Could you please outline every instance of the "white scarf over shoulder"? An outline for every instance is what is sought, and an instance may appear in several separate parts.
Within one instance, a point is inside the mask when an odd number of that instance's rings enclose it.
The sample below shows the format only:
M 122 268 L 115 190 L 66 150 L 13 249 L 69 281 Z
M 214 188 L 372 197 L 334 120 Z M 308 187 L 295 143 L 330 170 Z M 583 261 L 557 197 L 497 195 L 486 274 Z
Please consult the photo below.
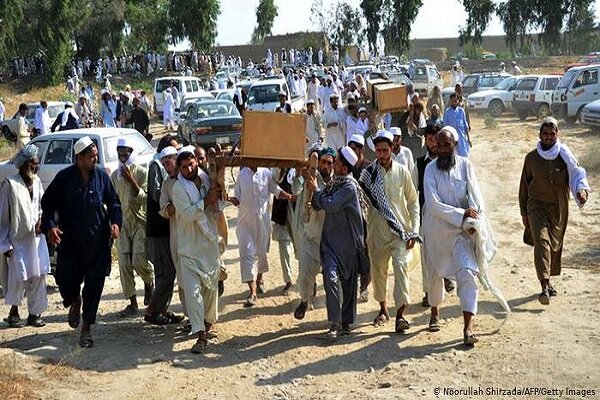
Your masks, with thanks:
M 537 144 L 537 152 L 544 160 L 553 160 L 560 156 L 566 164 L 569 178 L 569 188 L 578 206 L 583 207 L 577 197 L 578 192 L 583 189 L 589 192 L 591 190 L 586 175 L 586 170 L 580 166 L 570 149 L 558 139 L 554 145 L 548 150 L 543 150 L 540 140 Z
M 179 172 L 178 179 L 189 198 L 192 204 L 199 202 L 201 198 L 205 197 L 210 189 L 210 178 L 202 169 L 198 168 L 198 175 L 200 176 L 202 184 L 200 190 L 199 190 L 194 182 L 184 177 Z M 216 225 L 208 219 L 208 213 L 202 213 L 197 220 L 198 225 L 204 234 L 208 239 L 216 242 L 218 239 L 218 235 Z

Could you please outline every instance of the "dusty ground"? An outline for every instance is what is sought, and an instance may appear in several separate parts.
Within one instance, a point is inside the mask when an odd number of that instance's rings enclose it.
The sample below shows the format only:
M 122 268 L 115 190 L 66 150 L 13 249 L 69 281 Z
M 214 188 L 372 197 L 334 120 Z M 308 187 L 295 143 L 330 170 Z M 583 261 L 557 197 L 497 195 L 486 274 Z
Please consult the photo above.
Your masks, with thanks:
M 596 291 L 600 285 L 600 203 L 595 193 L 583 211 L 572 206 L 563 259 L 563 275 L 554 281 L 559 293 L 548 308 L 537 302 L 538 286 L 532 261 L 532 250 L 521 242 L 522 234 L 517 197 L 519 176 L 524 155 L 535 145 L 537 123 L 532 119 L 524 123 L 509 115 L 493 130 L 484 128 L 482 118 L 475 118 L 472 156 L 500 248 L 493 264 L 492 276 L 514 310 L 504 325 L 501 307 L 489 293 L 482 292 L 475 328 L 482 340 L 472 351 L 462 347 L 462 319 L 456 295 L 449 295 L 442 309 L 442 332 L 427 332 L 428 310 L 421 307 L 421 273 L 417 268 L 411 272 L 412 302 L 408 313 L 412 326 L 406 335 L 394 334 L 392 322 L 380 328 L 370 326 L 378 308 L 375 300 L 359 304 L 358 321 L 353 334 L 332 345 L 323 338 L 327 327 L 323 288 L 320 283 L 315 311 L 309 311 L 304 321 L 295 321 L 292 314 L 299 297 L 295 291 L 288 297 L 279 296 L 282 283 L 277 247 L 273 245 L 269 256 L 271 270 L 266 276 L 267 293 L 259 299 L 257 307 L 249 310 L 242 307 L 247 288 L 240 282 L 235 233 L 235 209 L 227 208 L 230 219 L 230 246 L 224 258 L 230 273 L 220 305 L 219 339 L 203 357 L 188 352 L 193 342 L 172 328 L 152 327 L 139 318 L 123 320 L 116 315 L 126 304 L 121 295 L 118 268 L 114 267 L 106 286 L 95 331 L 96 347 L 86 351 L 77 348 L 78 333 L 68 328 L 58 292 L 50 289 L 46 328 L 0 329 L 0 398 L 45 398 L 49 399 L 92 398 L 114 399 L 129 398 L 266 398 L 271 399 L 436 398 L 436 388 L 482 388 L 484 395 L 439 393 L 440 398 L 517 398 L 484 393 L 491 388 L 535 387 L 553 389 L 596 389 L 591 398 L 600 398 L 600 301 Z M 562 130 L 563 140 L 583 159 L 591 162 L 595 156 L 586 155 L 600 144 L 599 136 L 579 126 Z M 600 187 L 600 168 L 589 174 L 592 187 Z M 531 398 L 560 398 L 548 392 Z M 0 315 L 7 315 L 8 307 L 1 305 Z M 561 398 L 582 398 L 564 394 Z M 177 300 L 174 310 L 182 310 Z

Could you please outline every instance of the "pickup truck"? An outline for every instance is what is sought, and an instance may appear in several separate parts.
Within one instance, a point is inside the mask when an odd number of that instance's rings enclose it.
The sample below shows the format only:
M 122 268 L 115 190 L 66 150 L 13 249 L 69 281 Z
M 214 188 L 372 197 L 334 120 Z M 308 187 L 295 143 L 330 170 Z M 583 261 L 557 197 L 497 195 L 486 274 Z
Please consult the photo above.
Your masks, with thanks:
M 288 101 L 291 104 L 292 112 L 300 112 L 304 107 L 304 102 L 305 100 L 303 96 L 292 97 L 287 83 L 285 79 L 277 78 L 275 79 L 267 79 L 254 82 L 250 88 L 248 93 L 247 108 L 245 109 L 252 111 L 274 111 L 279 104 L 278 96 L 280 91 L 286 92 Z
M 119 164 L 116 146 L 119 138 L 127 138 L 133 145 L 137 163 L 147 165 L 153 158 L 155 151 L 149 142 L 140 133 L 133 129 L 115 128 L 84 128 L 46 134 L 36 137 L 29 142 L 38 147 L 38 156 L 40 163 L 38 175 L 42 182 L 43 188 L 47 187 L 59 171 L 73 164 L 75 159 L 73 147 L 75 142 L 84 136 L 89 136 L 96 144 L 98 148 L 98 162 L 97 167 L 105 169 L 110 174 L 118 168 Z M 11 161 L 0 162 L 0 183 L 8 176 L 15 174 L 17 170 Z

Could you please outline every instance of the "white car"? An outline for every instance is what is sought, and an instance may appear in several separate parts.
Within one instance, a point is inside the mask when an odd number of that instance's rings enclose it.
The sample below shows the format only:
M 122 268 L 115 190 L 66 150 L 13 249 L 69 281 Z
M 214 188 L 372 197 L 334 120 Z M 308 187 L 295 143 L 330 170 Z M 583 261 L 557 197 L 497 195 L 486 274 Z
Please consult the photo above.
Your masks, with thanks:
M 287 83 L 285 79 L 276 78 L 274 79 L 268 79 L 257 81 L 250 87 L 248 95 L 247 106 L 247 110 L 252 111 L 274 111 L 279 104 L 279 93 L 282 91 L 287 94 L 287 101 L 291 104 L 292 112 L 300 112 L 304 106 L 304 97 L 300 96 L 292 98 Z
M 133 129 L 115 128 L 84 128 L 46 134 L 32 139 L 30 143 L 38 147 L 38 156 L 40 163 L 38 175 L 42 182 L 43 187 L 47 188 L 59 171 L 73 164 L 75 160 L 73 147 L 75 142 L 84 136 L 89 136 L 96 144 L 98 148 L 98 168 L 103 168 L 109 175 L 118 168 L 119 164 L 116 146 L 119 138 L 127 138 L 133 146 L 136 162 L 142 165 L 147 165 L 153 158 L 155 151 L 151 144 L 140 133 Z M 0 181 L 9 176 L 14 174 L 18 171 L 10 159 L 0 163 Z
M 218 100 L 233 101 L 233 97 L 235 93 L 235 89 L 220 89 L 216 90 L 213 90 L 209 92 L 214 96 L 214 99 Z
M 15 136 L 18 128 L 17 113 L 11 119 L 0 122 L 3 136 L 8 139 Z M 50 119 L 50 126 L 54 123 L 57 116 L 64 111 L 66 102 L 62 101 L 48 101 L 48 112 Z M 28 110 L 25 118 L 28 124 L 28 129 L 32 131 L 34 123 L 36 109 L 40 106 L 40 102 L 28 103 L 27 106 Z
M 580 119 L 581 123 L 582 123 L 593 128 L 600 128 L 600 99 L 589 103 L 585 106 L 583 108 L 581 112 Z
M 513 97 L 513 92 L 518 82 L 519 78 L 515 77 L 510 77 L 505 79 L 497 85 L 492 90 L 485 90 L 476 92 L 468 96 L 467 100 L 468 106 L 470 110 L 486 110 L 491 116 L 496 117 L 500 116 L 504 111 L 510 108 Z
M 547 117 L 552 113 L 551 109 L 553 100 L 552 98 L 554 90 L 557 86 L 561 78 L 561 75 L 528 75 L 526 76 L 520 76 L 520 79 L 513 93 L 513 100 L 512 105 L 515 112 L 521 121 L 525 120 L 529 115 L 533 115 L 540 119 Z
M 187 111 L 190 107 L 192 105 L 198 101 L 210 101 L 214 100 L 213 95 L 209 92 L 204 91 L 195 94 L 191 94 L 183 98 L 180 103 L 179 108 L 175 108 L 174 113 L 174 120 L 179 126 L 186 117 Z

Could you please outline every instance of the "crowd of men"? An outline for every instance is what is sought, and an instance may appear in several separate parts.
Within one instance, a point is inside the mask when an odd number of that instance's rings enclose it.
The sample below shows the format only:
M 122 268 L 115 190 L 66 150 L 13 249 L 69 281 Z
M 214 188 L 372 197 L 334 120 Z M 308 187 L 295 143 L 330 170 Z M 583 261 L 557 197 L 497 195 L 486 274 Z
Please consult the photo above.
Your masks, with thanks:
M 277 241 L 284 281 L 282 295 L 289 295 L 293 284 L 294 258 L 299 262 L 296 283 L 300 297 L 293 316 L 302 320 L 317 296 L 317 275 L 322 274 L 331 341 L 350 333 L 356 320 L 357 301 L 368 301 L 370 286 L 379 305 L 373 324 L 380 327 L 390 320 L 387 292 L 389 263 L 393 268 L 394 332 L 402 333 L 412 328 L 406 311 L 410 304 L 409 267 L 412 258 L 419 254 L 423 280 L 423 306 L 432 308 L 428 330 L 439 331 L 440 308 L 446 293 L 456 290 L 464 317 L 463 344 L 473 346 L 479 339 L 473 331 L 480 286 L 491 290 L 508 312 L 508 305 L 487 270 L 497 248 L 473 164 L 469 160 L 472 144 L 469 118 L 458 83 L 447 107 L 438 93 L 432 93 L 426 106 L 415 93 L 409 93 L 407 112 L 379 116 L 370 104 L 364 80 L 360 75 L 342 78 L 331 68 L 321 82 L 314 76 L 298 86 L 305 96 L 306 158 L 318 158 L 318 168 L 312 173 L 308 168 L 294 169 L 240 168 L 233 193 L 223 193 L 209 170 L 205 150 L 181 143 L 169 134 L 161 138 L 154 160 L 147 166 L 136 164 L 134 146 L 123 139 L 116 143 L 120 166 L 111 176 L 96 166 L 99 152 L 90 137 L 83 137 L 74 145 L 75 164 L 59 172 L 44 193 L 37 175 L 38 161 L 35 146 L 23 146 L 13 161 L 20 172 L 6 179 L 0 190 L 0 252 L 9 260 L 5 302 L 12 306 L 6 321 L 11 326 L 43 326 L 42 313 L 46 310 L 45 279 L 49 269 L 47 241 L 57 248 L 56 279 L 72 329 L 81 326 L 80 346 L 93 347 L 92 330 L 106 278 L 111 270 L 111 243 L 116 242 L 122 291 L 127 304 L 120 316 L 126 318 L 139 314 L 133 271 L 144 280 L 145 322 L 158 325 L 178 324 L 197 339 L 191 350 L 201 354 L 210 343 L 218 318 L 218 300 L 227 276 L 222 257 L 228 242 L 227 223 L 223 210 L 227 202 L 239 208 L 236 223 L 241 281 L 249 286 L 244 308 L 259 306 L 269 268 L 268 254 L 271 238 Z M 570 192 L 581 207 L 586 203 L 590 189 L 583 169 L 567 146 L 558 140 L 558 121 L 548 117 L 541 123 L 537 147 L 525 157 L 519 196 L 526 241 L 534 246 L 534 261 L 541 288 L 539 302 L 547 305 L 556 293 L 549 278 L 559 274 Z M 184 316 L 169 311 L 176 280 Z M 286 93 L 281 92 L 276 112 L 291 112 Z M 22 322 L 18 309 L 26 292 L 29 317 Z M 301 70 L 291 70 L 291 79 L 300 79 Z

